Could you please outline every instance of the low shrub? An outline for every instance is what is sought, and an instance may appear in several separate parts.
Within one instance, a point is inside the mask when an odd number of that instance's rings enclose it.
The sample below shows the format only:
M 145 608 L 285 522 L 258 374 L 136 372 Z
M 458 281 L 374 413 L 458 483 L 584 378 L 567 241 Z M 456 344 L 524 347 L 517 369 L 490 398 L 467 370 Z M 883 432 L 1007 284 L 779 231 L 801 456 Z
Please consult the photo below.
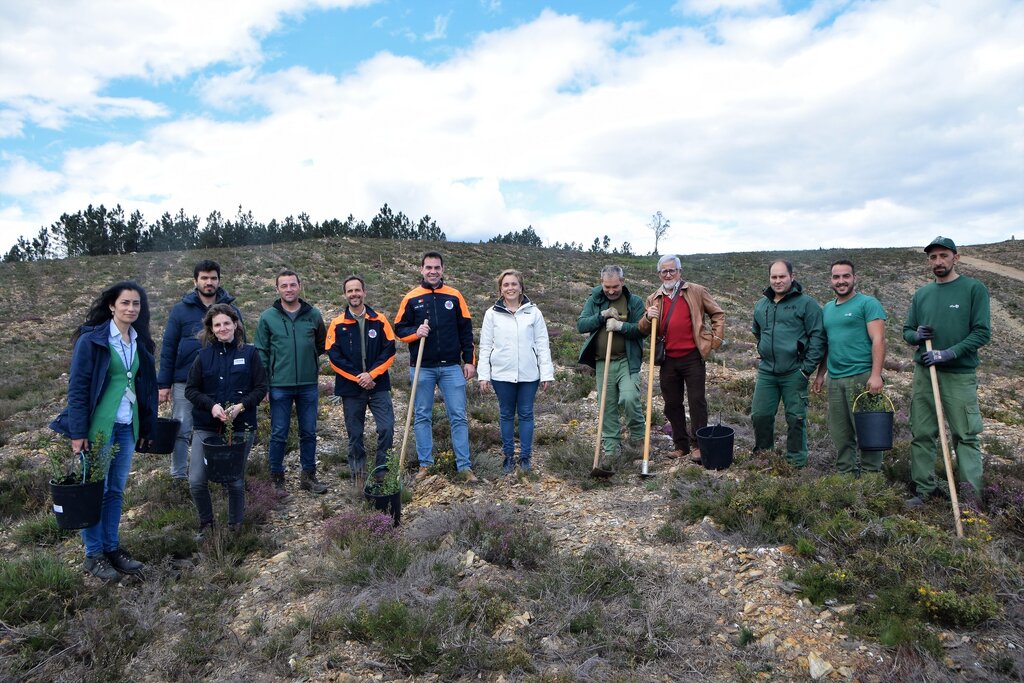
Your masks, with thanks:
M 36 552 L 9 560 L 0 560 L 0 620 L 14 627 L 36 621 L 50 622 L 65 616 L 79 607 L 79 601 L 84 599 L 82 593 L 83 583 L 80 573 L 52 554 Z

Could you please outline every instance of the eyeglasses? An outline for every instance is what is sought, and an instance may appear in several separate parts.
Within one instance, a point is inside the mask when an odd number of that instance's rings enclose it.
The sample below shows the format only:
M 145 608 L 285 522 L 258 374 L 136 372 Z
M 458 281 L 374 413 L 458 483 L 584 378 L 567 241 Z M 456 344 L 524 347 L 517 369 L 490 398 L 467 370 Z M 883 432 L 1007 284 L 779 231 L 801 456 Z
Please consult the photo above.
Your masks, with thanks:
M 678 272 L 678 269 L 664 269 L 658 271 L 658 274 L 662 276 L 669 276 L 674 275 Z

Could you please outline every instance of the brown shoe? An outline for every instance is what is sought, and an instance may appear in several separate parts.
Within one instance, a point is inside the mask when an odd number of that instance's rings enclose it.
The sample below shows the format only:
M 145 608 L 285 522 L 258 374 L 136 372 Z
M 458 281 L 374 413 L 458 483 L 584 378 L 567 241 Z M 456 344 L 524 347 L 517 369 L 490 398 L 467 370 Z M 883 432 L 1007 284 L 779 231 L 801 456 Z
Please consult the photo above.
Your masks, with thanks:
M 415 481 L 420 481 L 424 479 L 428 476 L 428 468 L 426 467 L 420 466 L 415 477 Z
M 701 463 L 701 453 L 699 448 L 692 450 L 689 455 L 692 462 L 697 463 Z
M 681 450 L 674 450 L 669 453 L 667 457 L 671 459 L 677 459 L 681 458 L 686 454 Z
M 458 478 L 465 483 L 470 484 L 478 483 L 479 479 L 475 475 L 471 469 L 467 469 L 463 471 L 458 473 Z

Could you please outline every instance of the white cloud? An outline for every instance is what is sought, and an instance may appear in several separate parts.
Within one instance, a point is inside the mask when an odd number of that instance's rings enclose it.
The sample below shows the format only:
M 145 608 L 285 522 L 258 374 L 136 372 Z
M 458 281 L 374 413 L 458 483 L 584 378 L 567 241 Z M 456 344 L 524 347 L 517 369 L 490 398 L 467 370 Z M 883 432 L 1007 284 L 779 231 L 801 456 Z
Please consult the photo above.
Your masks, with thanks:
M 0 170 L 0 194 L 10 196 L 22 196 L 40 193 L 51 193 L 59 189 L 63 179 L 61 174 L 48 171 L 38 165 L 27 160 L 22 157 L 3 154 L 0 157 L 5 164 Z
M 673 11 L 678 13 L 705 16 L 720 12 L 725 13 L 734 13 L 764 11 L 779 11 L 779 5 L 778 0 L 679 0 L 673 7 Z
M 645 223 L 660 209 L 673 223 L 663 248 L 684 252 L 923 243 L 938 233 L 960 235 L 959 241 L 987 241 L 1021 233 L 1024 166 L 1024 47 L 1024 5 L 1008 0 L 921 3 L 895 0 L 852 4 L 847 12 L 824 24 L 822 5 L 796 15 L 723 15 L 707 27 L 682 26 L 644 35 L 635 25 L 592 21 L 545 12 L 532 22 L 480 35 L 474 43 L 436 64 L 380 52 L 344 75 L 293 68 L 267 73 L 256 59 L 242 62 L 236 70 L 202 78 L 196 90 L 218 116 L 253 104 L 264 114 L 244 121 L 218 121 L 210 114 L 160 122 L 138 139 L 69 151 L 55 179 L 24 200 L 21 216 L 0 207 L 0 230 L 6 243 L 53 221 L 58 213 L 100 203 L 142 210 L 150 220 L 181 207 L 201 217 L 215 209 L 232 216 L 240 203 L 263 221 L 305 211 L 315 220 L 352 214 L 368 220 L 384 202 L 415 219 L 428 212 L 452 238 L 478 239 L 531 224 L 547 240 L 591 242 L 597 234 L 646 252 L 654 243 Z M 501 189 L 506 182 L 538 189 L 533 201 Z
M 439 15 L 434 17 L 433 24 L 433 30 L 423 35 L 423 40 L 430 42 L 443 39 L 447 37 L 447 29 L 450 16 L 450 12 L 448 15 Z

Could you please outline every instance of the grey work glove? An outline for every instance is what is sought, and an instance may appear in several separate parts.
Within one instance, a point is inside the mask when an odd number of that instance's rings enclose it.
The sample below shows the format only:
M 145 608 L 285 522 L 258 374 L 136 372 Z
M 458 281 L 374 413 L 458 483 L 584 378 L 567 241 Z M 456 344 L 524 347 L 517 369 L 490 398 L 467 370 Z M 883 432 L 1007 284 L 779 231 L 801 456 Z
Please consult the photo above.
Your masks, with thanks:
M 619 314 L 617 310 L 613 306 L 603 310 L 599 315 L 603 318 L 618 318 Z
M 621 330 L 623 326 L 623 322 L 615 318 L 609 318 L 606 323 L 606 330 L 610 332 L 617 332 Z
M 921 355 L 921 360 L 924 365 L 930 367 L 932 366 L 949 362 L 953 360 L 957 357 L 954 351 L 949 349 L 945 350 L 938 350 L 928 351 Z
M 919 344 L 924 341 L 933 338 L 934 335 L 932 326 L 921 325 L 915 330 L 914 341 Z

